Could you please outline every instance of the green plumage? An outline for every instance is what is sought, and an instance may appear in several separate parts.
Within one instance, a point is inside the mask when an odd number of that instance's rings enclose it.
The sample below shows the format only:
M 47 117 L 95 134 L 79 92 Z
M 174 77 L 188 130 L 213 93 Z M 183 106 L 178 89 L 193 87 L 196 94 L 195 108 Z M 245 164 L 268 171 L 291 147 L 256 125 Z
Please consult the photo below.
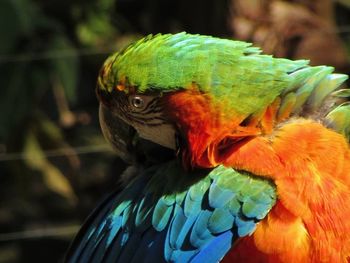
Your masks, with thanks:
M 234 112 L 242 118 L 261 114 L 278 96 L 282 102 L 280 106 L 279 114 L 282 115 L 286 107 L 291 107 L 294 115 L 302 115 L 305 109 L 316 111 L 328 95 L 336 89 L 346 80 L 347 76 L 340 74 L 332 74 L 333 68 L 326 66 L 310 67 L 307 60 L 292 61 L 261 54 L 260 48 L 252 47 L 249 43 L 186 33 L 159 35 L 149 35 L 110 57 L 105 64 L 105 68 L 109 67 L 108 74 L 103 75 L 99 81 L 101 89 L 111 92 L 119 83 L 125 85 L 127 93 L 130 86 L 136 87 L 138 93 L 142 93 L 151 91 L 160 92 L 168 92 L 190 88 L 194 82 L 202 92 L 209 94 L 214 104 L 219 103 L 225 105 L 226 112 Z M 335 108 L 331 107 L 326 113 Z
M 129 85 L 136 86 L 139 92 L 144 92 L 148 90 L 171 91 L 188 87 L 193 83 L 197 84 L 202 91 L 209 92 L 216 98 L 225 98 L 237 112 L 245 113 L 255 112 L 257 107 L 270 104 L 283 90 L 291 84 L 292 80 L 287 74 L 307 65 L 307 60 L 293 61 L 285 59 L 277 59 L 267 55 L 261 55 L 260 50 L 248 43 L 192 34 L 180 33 L 175 35 L 163 35 L 149 36 L 135 43 L 119 53 L 114 55 L 109 61 L 113 61 L 112 70 L 108 83 L 117 83 L 125 77 Z M 247 103 L 238 105 L 236 102 L 245 97 Z M 113 85 L 107 85 L 106 89 L 112 90 Z
M 349 103 L 345 103 L 332 110 L 326 117 L 326 122 L 327 126 L 340 133 L 350 142 L 350 105 Z

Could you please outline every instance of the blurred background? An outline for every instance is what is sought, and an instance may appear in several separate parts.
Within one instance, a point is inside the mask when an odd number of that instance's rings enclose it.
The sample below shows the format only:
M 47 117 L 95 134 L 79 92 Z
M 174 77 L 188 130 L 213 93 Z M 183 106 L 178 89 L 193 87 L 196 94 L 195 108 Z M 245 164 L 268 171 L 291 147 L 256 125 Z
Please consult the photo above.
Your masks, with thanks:
M 166 1 L 160 0 L 0 0 L 0 251 L 0 262 L 59 262 L 84 219 L 105 195 L 119 187 L 118 177 L 126 166 L 111 150 L 102 137 L 98 122 L 97 109 L 98 105 L 94 91 L 98 70 L 106 57 L 139 37 L 151 33 L 163 33 L 184 31 L 249 41 L 262 48 L 265 52 L 280 57 L 310 59 L 312 64 L 325 64 L 334 66 L 338 72 L 350 73 L 350 0 L 296 0 L 292 1 L 258 0 L 191 0 Z

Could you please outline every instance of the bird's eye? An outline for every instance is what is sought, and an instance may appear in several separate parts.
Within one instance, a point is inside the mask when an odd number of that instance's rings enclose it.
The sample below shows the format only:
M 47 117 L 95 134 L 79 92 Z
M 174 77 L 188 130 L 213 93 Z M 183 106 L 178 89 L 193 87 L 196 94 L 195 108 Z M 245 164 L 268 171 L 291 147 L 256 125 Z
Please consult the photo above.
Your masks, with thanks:
M 138 109 L 142 109 L 144 106 L 144 100 L 139 96 L 135 96 L 131 98 L 131 102 L 132 106 Z

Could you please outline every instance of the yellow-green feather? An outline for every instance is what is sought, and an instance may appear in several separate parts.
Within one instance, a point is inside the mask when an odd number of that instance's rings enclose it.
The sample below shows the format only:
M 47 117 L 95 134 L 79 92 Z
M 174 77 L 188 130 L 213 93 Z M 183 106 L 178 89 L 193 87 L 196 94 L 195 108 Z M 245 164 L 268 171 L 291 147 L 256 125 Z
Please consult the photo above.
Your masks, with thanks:
M 242 118 L 260 113 L 278 97 L 283 101 L 278 114 L 283 116 L 283 108 L 290 108 L 293 115 L 303 114 L 304 108 L 315 110 L 322 104 L 323 100 L 335 90 L 348 76 L 340 74 L 332 74 L 334 68 L 325 66 L 310 67 L 307 60 L 300 60 L 294 61 L 261 54 L 259 49 L 245 42 L 223 39 L 207 36 L 178 33 L 179 34 L 150 35 L 136 42 L 120 52 L 113 55 L 106 61 L 104 75 L 100 81 L 100 88 L 110 91 L 118 84 L 123 84 L 135 87 L 140 94 L 148 91 L 167 92 L 191 88 L 194 82 L 201 91 L 210 95 L 213 103 L 222 103 L 226 112 L 234 112 Z
M 216 38 L 208 36 L 194 35 L 183 33 L 173 35 L 169 34 L 163 35 L 149 36 L 138 41 L 119 53 L 113 56 L 113 63 L 109 83 L 117 84 L 121 80 L 126 78 L 129 85 L 136 86 L 139 92 L 145 92 L 151 89 L 166 92 L 189 87 L 192 83 L 196 83 L 202 91 L 210 93 L 215 98 L 225 98 L 229 102 L 228 106 L 244 114 L 254 112 L 259 108 L 270 103 L 285 89 L 291 84 L 292 80 L 287 74 L 307 65 L 307 60 L 292 61 L 285 59 L 277 59 L 267 55 L 260 54 L 260 50 L 248 43 Z M 243 98 L 247 102 L 238 106 L 238 102 Z M 110 85 L 105 89 L 112 89 Z

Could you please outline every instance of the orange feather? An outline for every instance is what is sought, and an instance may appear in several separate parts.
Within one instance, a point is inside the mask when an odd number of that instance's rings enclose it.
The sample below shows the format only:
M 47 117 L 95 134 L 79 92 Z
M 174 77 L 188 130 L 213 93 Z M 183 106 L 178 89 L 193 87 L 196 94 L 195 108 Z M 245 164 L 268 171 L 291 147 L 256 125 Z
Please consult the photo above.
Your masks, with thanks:
M 227 256 L 224 262 L 249 262 L 236 260 L 250 255 L 258 257 L 255 262 L 348 262 L 350 254 L 350 152 L 348 143 L 343 136 L 314 121 L 299 118 L 275 125 L 278 100 L 267 108 L 259 123 L 255 121 L 243 123 L 244 116 L 238 116 L 231 112 L 230 116 L 222 115 L 219 104 L 214 108 L 210 103 L 210 97 L 193 90 L 175 93 L 167 98 L 170 110 L 176 108 L 177 115 L 173 117 L 188 140 L 188 149 L 185 149 L 185 158 L 191 158 L 190 162 L 192 166 L 205 167 L 213 167 L 219 164 L 247 171 L 257 175 L 273 179 L 277 187 L 278 202 L 269 214 L 259 225 L 251 237 L 243 239 Z
M 271 256 L 270 260 L 278 257 L 278 262 L 346 262 L 350 256 L 350 220 L 350 194 L 349 181 L 350 169 L 349 148 L 344 138 L 340 135 L 327 129 L 320 124 L 305 120 L 299 120 L 292 123 L 288 123 L 275 132 L 274 136 L 267 142 L 265 147 L 271 149 L 279 158 L 278 164 L 265 174 L 274 179 L 277 186 L 279 201 L 267 217 L 258 227 L 253 236 L 257 249 Z M 232 155 L 226 164 L 239 169 L 248 169 L 252 172 L 260 172 L 266 169 L 265 163 L 269 156 L 262 160 L 258 155 L 255 161 L 251 159 L 254 154 L 249 154 L 254 148 L 241 147 L 240 156 Z M 294 216 L 295 220 L 285 220 L 287 214 Z M 252 171 L 247 162 L 254 163 Z M 261 141 L 261 137 L 255 139 Z

